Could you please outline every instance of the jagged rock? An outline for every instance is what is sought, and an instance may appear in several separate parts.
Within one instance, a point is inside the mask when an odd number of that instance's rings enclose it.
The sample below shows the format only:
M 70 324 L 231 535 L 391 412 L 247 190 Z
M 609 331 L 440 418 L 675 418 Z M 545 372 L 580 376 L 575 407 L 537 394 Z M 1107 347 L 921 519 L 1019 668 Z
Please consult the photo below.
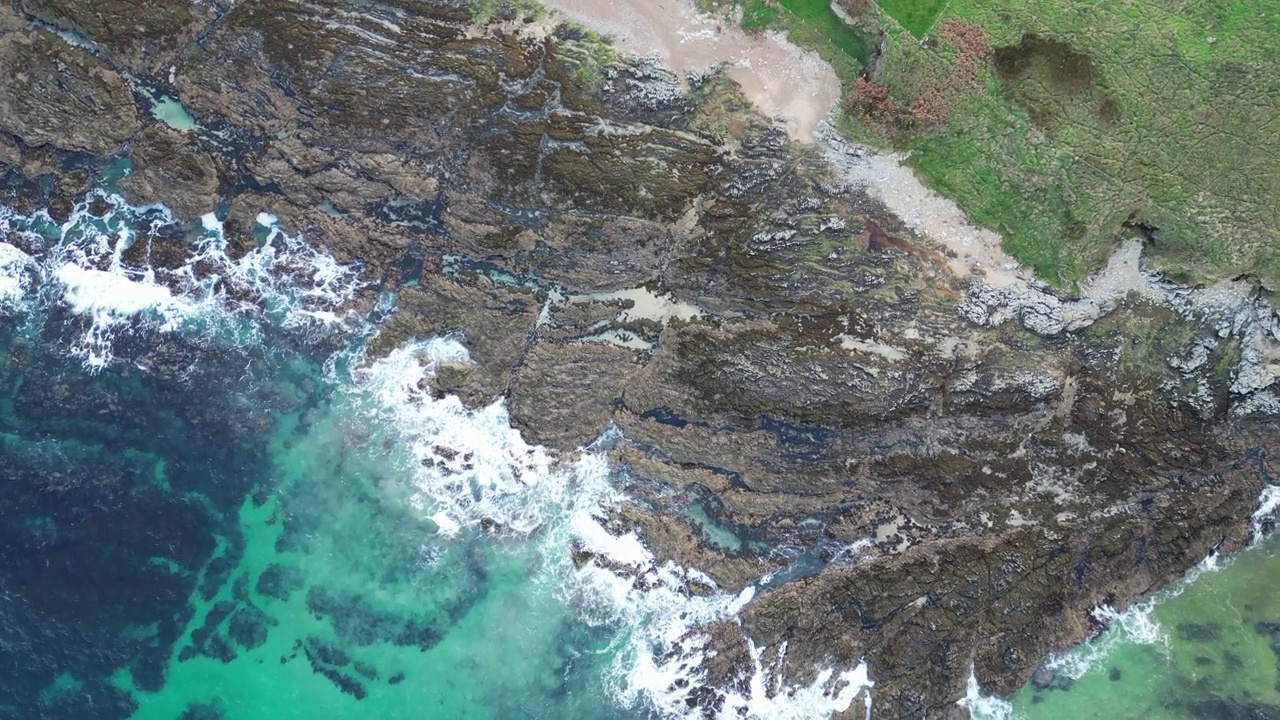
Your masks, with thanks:
M 218 181 L 217 170 L 213 156 L 189 136 L 161 125 L 155 125 L 141 132 L 134 142 L 131 154 L 132 171 L 120 184 L 121 189 L 137 203 L 163 202 L 183 221 L 192 222 L 216 207 L 218 199 Z
M 108 0 L 92 3 L 69 3 L 52 0 L 23 0 L 18 4 L 27 12 L 52 26 L 65 29 L 87 38 L 128 66 L 163 76 L 182 45 L 194 39 L 203 25 L 212 19 L 214 12 L 224 11 L 230 3 L 219 0 L 207 3 L 173 2 L 169 0 Z
M 61 150 L 84 151 L 98 155 L 115 153 L 139 128 L 139 118 L 130 90 L 114 69 L 85 50 L 71 45 L 47 30 L 25 28 L 8 30 L 0 34 L 0 72 L 7 79 L 0 91 L 0 128 L 16 137 L 27 146 L 51 145 Z

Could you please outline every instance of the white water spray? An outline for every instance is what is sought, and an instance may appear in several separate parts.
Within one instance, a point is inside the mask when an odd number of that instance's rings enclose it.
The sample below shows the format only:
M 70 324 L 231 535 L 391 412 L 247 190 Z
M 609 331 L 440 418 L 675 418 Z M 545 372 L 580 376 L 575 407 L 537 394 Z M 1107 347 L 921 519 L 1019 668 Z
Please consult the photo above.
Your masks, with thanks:
M 547 556 L 564 559 L 550 567 L 542 581 L 555 584 L 559 598 L 577 608 L 584 623 L 617 629 L 609 690 L 622 705 L 647 704 L 667 718 L 701 718 L 701 711 L 687 702 L 705 680 L 703 665 L 712 653 L 704 628 L 714 623 L 737 623 L 737 615 L 758 591 L 752 585 L 737 593 L 716 592 L 695 596 L 690 586 L 717 587 L 707 575 L 669 562 L 660 564 L 634 532 L 616 533 L 607 529 L 607 508 L 622 500 L 601 452 L 582 448 L 574 459 L 557 459 L 541 447 L 528 445 L 511 425 L 502 400 L 479 409 L 467 409 L 456 396 L 440 397 L 431 384 L 441 366 L 470 362 L 467 350 L 455 340 L 445 338 L 410 344 L 356 372 L 356 393 L 364 398 L 364 407 L 383 427 L 395 427 L 409 446 L 405 469 L 413 480 L 411 503 L 445 535 L 484 529 L 546 544 Z M 848 709 L 860 695 L 869 707 L 872 683 L 866 662 L 843 672 L 821 667 L 813 683 L 799 687 L 788 686 L 762 661 L 763 651 L 745 638 L 754 664 L 741 692 L 728 691 L 719 717 L 776 720 L 818 720 Z M 574 546 L 592 558 L 578 567 L 567 560 Z
M 96 190 L 79 203 L 64 223 L 55 225 L 44 210 L 26 216 L 0 207 L 0 230 L 16 234 L 47 250 L 33 257 L 8 244 L 0 243 L 0 312 L 11 312 L 46 296 L 88 321 L 88 327 L 70 349 L 92 373 L 111 364 L 113 347 L 119 331 L 141 328 L 166 333 L 201 325 L 204 333 L 222 317 L 267 311 L 278 316 L 285 327 L 302 328 L 343 324 L 345 317 L 337 313 L 362 286 L 354 270 L 283 231 L 272 218 L 265 241 L 236 260 L 229 257 L 222 225 L 212 214 L 203 216 L 196 241 L 188 246 L 186 262 L 173 269 L 130 265 L 123 257 L 137 243 L 156 239 L 164 229 L 177 225 L 175 218 L 163 205 L 133 206 L 117 195 Z M 104 204 L 109 210 L 100 217 L 89 210 L 92 204 Z M 43 292 L 45 285 L 55 292 L 51 296 Z

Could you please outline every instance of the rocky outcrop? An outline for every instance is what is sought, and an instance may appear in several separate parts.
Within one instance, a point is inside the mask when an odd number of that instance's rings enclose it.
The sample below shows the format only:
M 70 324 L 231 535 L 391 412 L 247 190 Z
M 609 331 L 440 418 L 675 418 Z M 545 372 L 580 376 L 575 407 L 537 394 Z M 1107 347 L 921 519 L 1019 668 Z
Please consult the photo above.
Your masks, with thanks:
M 0 11 L 0 70 L 7 79 L 5 90 L 0 96 L 0 126 L 22 144 L 35 148 L 47 145 L 66 151 L 83 151 L 99 155 L 107 155 L 117 151 L 139 127 L 138 113 L 128 87 L 114 69 L 93 55 L 69 44 L 46 29 L 22 24 L 13 14 Z
M 1276 423 L 1261 410 L 1235 411 L 1242 382 L 1252 397 L 1275 391 L 1274 378 L 1234 370 L 1252 339 L 1122 292 L 1086 323 L 1075 323 L 1058 298 L 1017 305 L 1021 323 L 992 322 L 1012 305 L 953 276 L 944 255 L 861 191 L 848 189 L 814 148 L 797 145 L 750 109 L 722 75 L 700 79 L 686 96 L 660 68 L 613 59 L 598 68 L 587 37 L 507 12 L 479 24 L 463 4 L 278 0 L 197 7 L 175 0 L 126 34 L 117 20 L 124 9 L 76 2 L 19 4 L 30 15 L 85 35 L 92 43 L 73 45 L 16 11 L 0 15 L 0 60 L 18 80 L 0 88 L 0 157 L 25 178 L 13 202 L 50 203 L 91 183 L 109 155 L 130 151 L 134 170 L 119 186 L 135 202 L 167 202 L 188 222 L 217 209 L 237 247 L 250 246 L 255 215 L 263 210 L 343 260 L 361 263 L 371 291 L 393 291 L 398 309 L 382 325 L 371 351 L 384 353 L 407 339 L 452 333 L 464 338 L 475 365 L 443 369 L 436 384 L 476 405 L 504 396 L 525 437 L 570 452 L 614 424 L 623 433 L 610 458 L 628 474 L 633 502 L 618 509 L 612 525 L 637 530 L 657 554 L 702 570 L 725 589 L 744 588 L 781 569 L 785 579 L 763 585 L 737 624 L 712 627 L 711 685 L 695 698 L 714 708 L 717 684 L 739 683 L 751 669 L 743 632 L 763 648 L 787 646 L 782 681 L 808 684 L 816 667 L 870 662 L 878 718 L 954 716 L 971 664 L 988 692 L 1009 692 L 1027 679 L 1043 655 L 1085 638 L 1095 604 L 1125 605 L 1179 576 L 1211 550 L 1240 546 L 1277 442 Z M 125 76 L 174 94 L 199 125 L 181 133 L 150 118 L 149 101 Z M 49 188 L 35 180 L 60 173 L 68 179 Z
M 216 197 L 219 185 L 218 169 L 214 156 L 194 138 L 163 125 L 154 125 L 142 131 L 134 138 L 130 154 L 132 168 L 130 174 L 121 180 L 120 187 L 126 194 L 136 197 L 164 198 L 164 203 L 180 218 L 189 223 L 213 209 L 209 204 L 209 198 Z

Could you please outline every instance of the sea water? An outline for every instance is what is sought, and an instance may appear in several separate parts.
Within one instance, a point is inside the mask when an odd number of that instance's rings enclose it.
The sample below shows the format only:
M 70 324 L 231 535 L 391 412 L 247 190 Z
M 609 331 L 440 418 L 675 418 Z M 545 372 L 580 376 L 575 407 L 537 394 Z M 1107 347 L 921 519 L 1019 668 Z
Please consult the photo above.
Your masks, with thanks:
M 1030 683 L 1007 701 L 982 696 L 973 678 L 965 703 L 980 720 L 1138 719 L 1191 720 L 1263 719 L 1280 717 L 1280 537 L 1262 535 L 1262 518 L 1269 506 L 1273 510 L 1278 489 L 1269 486 L 1260 500 L 1260 512 L 1255 517 L 1256 544 L 1229 559 L 1211 555 L 1182 580 L 1122 613 L 1107 607 L 1096 608 L 1093 615 L 1107 628 L 1080 646 L 1046 659 L 1042 681 Z
M 690 716 L 706 643 L 699 626 L 733 618 L 758 589 L 694 596 L 687 585 L 715 586 L 698 572 L 657 562 L 634 534 L 610 534 L 603 518 L 620 497 L 603 454 L 617 432 L 605 430 L 597 444 L 562 456 L 523 442 L 500 401 L 474 409 L 431 389 L 440 365 L 470 362 L 458 338 L 417 338 L 384 357 L 367 357 L 363 348 L 395 301 L 262 213 L 254 247 L 233 252 L 215 213 L 183 230 L 161 206 L 133 207 L 104 187 L 84 199 L 66 222 L 0 209 L 5 241 L 0 246 L 0 545 L 0 716 L 27 718 L 605 718 Z M 873 685 L 868 666 L 823 669 L 811 686 L 792 687 L 771 676 L 754 645 L 755 666 L 725 699 L 722 717 L 819 718 L 847 708 Z M 165 242 L 186 248 L 185 262 L 151 263 Z

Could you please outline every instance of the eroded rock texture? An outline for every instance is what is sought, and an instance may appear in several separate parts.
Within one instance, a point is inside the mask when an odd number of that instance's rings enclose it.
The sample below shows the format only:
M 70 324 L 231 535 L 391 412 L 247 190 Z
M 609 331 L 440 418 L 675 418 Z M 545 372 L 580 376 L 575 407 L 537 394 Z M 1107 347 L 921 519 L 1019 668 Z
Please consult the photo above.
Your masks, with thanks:
M 708 671 L 713 686 L 739 684 L 750 670 L 742 630 L 772 654 L 786 641 L 785 681 L 810 682 L 816 667 L 870 662 L 878 718 L 952 717 L 972 664 L 988 692 L 1009 692 L 1025 681 L 1044 654 L 1085 638 L 1091 606 L 1122 606 L 1179 576 L 1211 550 L 1241 546 L 1261 487 L 1274 476 L 1275 420 L 1230 413 L 1233 341 L 1217 343 L 1193 369 L 1172 367 L 1211 331 L 1167 310 L 1131 301 L 1093 327 L 1045 338 L 1015 327 L 978 328 L 956 313 L 964 289 L 932 248 L 862 194 L 847 190 L 813 148 L 794 144 L 746 105 L 727 79 L 711 76 L 682 95 L 673 77 L 647 63 L 622 61 L 575 30 L 502 13 L 480 22 L 464 4 L 266 0 L 240 3 L 110 2 L 20 0 L 0 11 L 0 146 L 10 179 L 5 202 L 65 209 L 113 154 L 129 154 L 134 169 L 120 186 L 133 202 L 165 202 L 188 223 L 219 207 L 234 241 L 246 243 L 255 214 L 265 211 L 344 261 L 359 262 L 376 290 L 394 290 L 398 305 L 374 343 L 383 352 L 410 338 L 460 332 L 476 364 L 443 372 L 443 388 L 477 405 L 504 397 L 525 437 L 568 452 L 591 441 L 613 422 L 623 433 L 611 459 L 626 472 L 633 502 L 617 510 L 615 526 L 638 529 L 658 554 L 704 570 L 725 590 L 742 588 L 781 568 L 787 578 L 759 592 L 738 626 L 711 629 L 718 651 Z M 150 105 L 162 95 L 178 99 L 200 126 L 183 132 L 155 120 Z M 697 695 L 711 712 L 715 690 Z

